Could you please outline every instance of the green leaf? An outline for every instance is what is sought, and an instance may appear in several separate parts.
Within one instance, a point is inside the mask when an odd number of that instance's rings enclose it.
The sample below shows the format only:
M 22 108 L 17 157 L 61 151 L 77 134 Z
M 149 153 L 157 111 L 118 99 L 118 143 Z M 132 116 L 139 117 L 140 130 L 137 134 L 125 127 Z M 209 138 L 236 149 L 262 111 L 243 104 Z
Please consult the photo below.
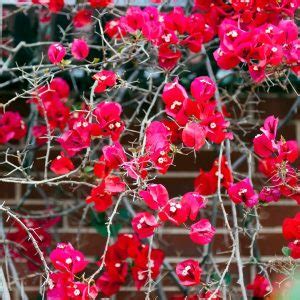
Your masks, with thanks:
M 232 280 L 231 281 L 231 277 L 230 273 L 227 272 L 224 277 L 224 282 L 226 285 L 230 285 Z M 222 279 L 221 278 L 217 273 L 213 273 L 211 276 L 211 279 L 216 282 L 218 282 Z
M 95 229 L 101 236 L 106 237 L 108 236 L 107 225 L 107 221 L 108 221 L 105 213 L 98 213 L 92 212 L 91 220 L 91 224 Z M 116 237 L 121 229 L 122 227 L 121 223 L 118 223 L 116 219 L 113 224 L 110 227 L 111 236 L 114 237 Z
M 100 59 L 98 58 L 94 58 L 92 62 L 92 64 L 96 64 L 99 63 Z
M 215 273 L 212 273 L 210 277 L 212 281 L 219 282 L 220 278 L 220 277 L 217 273 L 213 272 Z
M 232 280 L 231 281 L 231 277 L 230 273 L 227 272 L 225 275 L 224 280 L 226 284 L 226 285 L 230 285 Z
M 111 235 L 112 237 L 116 237 L 121 229 L 122 228 L 121 224 L 118 223 L 116 224 L 111 225 L 110 229 Z M 107 225 L 97 225 L 99 226 L 95 226 L 96 231 L 97 231 L 101 236 L 106 237 L 108 236 Z
M 71 64 L 72 61 L 70 60 L 64 60 L 64 59 L 59 63 L 63 66 L 66 66 Z
M 94 168 L 93 166 L 86 166 L 84 169 L 84 173 L 89 173 L 93 172 Z
M 290 248 L 288 247 L 282 247 L 282 252 L 285 256 L 289 257 L 287 256 L 290 256 L 291 252 Z
M 121 218 L 125 220 L 126 220 L 130 219 L 130 216 L 126 208 L 122 208 L 119 210 L 119 214 L 120 218 Z

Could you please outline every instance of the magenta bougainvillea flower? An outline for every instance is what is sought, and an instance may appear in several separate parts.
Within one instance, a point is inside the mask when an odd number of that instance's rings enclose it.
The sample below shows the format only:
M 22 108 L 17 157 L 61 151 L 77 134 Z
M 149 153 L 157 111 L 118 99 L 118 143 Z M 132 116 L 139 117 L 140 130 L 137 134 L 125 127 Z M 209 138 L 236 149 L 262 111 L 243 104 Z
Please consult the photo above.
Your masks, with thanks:
M 62 152 L 61 154 L 54 159 L 51 163 L 50 169 L 55 173 L 55 174 L 60 175 L 66 174 L 70 172 L 75 169 L 74 165 L 71 160 L 67 157 L 66 158 Z
M 133 229 L 137 234 L 140 238 L 146 238 L 153 235 L 155 230 L 159 225 L 154 215 L 151 214 L 147 212 L 137 213 L 136 215 L 132 220 L 132 225 Z
M 183 127 L 181 134 L 181 138 L 184 145 L 188 147 L 193 148 L 197 151 L 207 142 L 210 142 L 219 144 L 226 139 L 232 139 L 233 137 L 232 133 L 226 131 L 230 124 L 228 121 L 226 121 L 222 113 L 216 111 L 216 103 L 213 99 L 216 89 L 215 83 L 208 76 L 202 76 L 194 79 L 191 84 L 191 93 L 195 100 L 189 98 L 187 93 L 183 86 L 180 85 L 177 78 L 171 83 L 167 83 L 164 88 L 162 95 L 163 100 L 166 105 L 166 113 L 171 117 L 175 119 L 175 122 Z M 171 138 L 174 139 L 174 134 L 171 130 L 172 135 Z M 179 134 L 177 138 L 181 139 Z M 169 123 L 164 123 L 168 126 Z
M 112 145 L 108 146 L 104 146 L 102 150 L 103 154 L 103 157 L 107 166 L 111 169 L 116 169 L 122 165 L 123 163 L 127 161 L 127 158 L 124 150 L 122 146 L 119 142 L 116 142 Z
M 263 127 L 261 127 L 262 134 L 255 137 L 253 141 L 255 153 L 261 157 L 259 164 L 259 170 L 267 177 L 271 183 L 269 187 L 263 187 L 263 188 L 260 194 L 261 201 L 277 201 L 282 195 L 289 198 L 294 199 L 298 202 L 300 201 L 299 187 L 299 183 L 294 169 L 291 165 L 291 163 L 295 162 L 299 156 L 299 146 L 297 142 L 292 140 L 286 141 L 282 136 L 280 140 L 276 140 L 277 129 L 279 120 L 273 116 L 269 116 L 265 121 Z M 285 176 L 281 176 L 283 172 Z
M 276 187 L 263 187 L 259 194 L 259 199 L 264 202 L 276 202 L 280 200 L 281 194 L 280 189 L 279 189 Z
M 74 40 L 71 45 L 71 50 L 72 56 L 76 59 L 80 61 L 83 61 L 88 56 L 89 52 L 89 47 L 86 41 L 82 39 L 74 39 Z
M 205 145 L 206 139 L 206 128 L 198 123 L 194 122 L 189 122 L 184 128 L 182 132 L 182 140 L 185 146 L 192 148 L 193 148 L 197 151 Z
M 269 280 L 263 276 L 257 274 L 253 282 L 247 286 L 248 291 L 249 290 L 252 290 L 253 296 L 254 297 L 260 298 L 264 298 L 265 296 L 271 292 L 271 286 Z
M 64 6 L 64 0 L 49 0 L 48 5 L 50 11 L 54 13 L 56 13 L 62 10 Z M 42 1 L 41 1 L 42 3 L 44 2 Z
M 77 274 L 85 269 L 88 263 L 83 254 L 79 251 L 73 248 L 73 246 L 69 243 L 59 243 L 56 248 L 50 254 L 50 259 L 55 269 L 55 272 L 51 273 L 47 282 L 48 286 L 47 293 L 47 298 L 52 300 L 57 299 L 61 299 L 65 300 L 70 299 L 77 299 L 75 300 L 84 299 L 95 299 L 98 294 L 98 288 L 94 284 L 90 285 L 86 282 L 78 281 Z
M 92 22 L 92 11 L 88 9 L 79 9 L 75 14 L 73 18 L 73 21 L 74 27 L 78 28 L 82 28 L 91 24 Z
M 164 208 L 167 204 L 169 200 L 169 197 L 168 192 L 164 186 L 160 184 L 149 184 L 146 190 L 143 190 L 139 192 L 139 194 L 143 199 L 150 209 L 157 210 Z
M 97 85 L 95 89 L 95 93 L 102 93 L 109 87 L 114 87 L 117 81 L 117 77 L 116 75 L 113 71 L 107 70 L 102 70 L 94 75 L 93 78 L 93 79 L 97 81 L 98 84 Z
M 25 123 L 18 112 L 7 112 L 3 114 L 0 113 L 0 144 L 4 144 L 12 140 L 19 140 L 23 138 L 26 134 L 26 130 L 27 128 Z
M 90 145 L 91 140 L 90 125 L 88 122 L 77 122 L 76 124 L 75 122 L 73 129 L 64 132 L 57 140 L 68 154 L 69 156 L 73 156 L 84 149 L 88 148 Z
M 173 159 L 173 154 L 171 153 L 170 132 L 167 128 L 163 123 L 158 121 L 154 121 L 147 127 L 146 132 L 146 149 L 150 160 L 158 171 L 163 174 L 165 174 L 169 168 L 172 163 Z
M 54 64 L 58 64 L 62 61 L 66 54 L 66 49 L 60 43 L 56 43 L 51 45 L 50 46 L 48 50 L 48 58 L 50 62 Z
M 198 285 L 200 282 L 201 273 L 201 269 L 198 262 L 195 260 L 190 259 L 180 262 L 176 267 L 176 273 L 179 279 L 183 285 L 187 286 L 191 286 Z
M 300 240 L 298 239 L 293 241 L 289 243 L 288 242 L 288 247 L 290 251 L 290 257 L 292 257 L 294 259 L 299 259 L 300 257 Z
M 175 79 L 174 81 L 165 85 L 164 88 L 162 95 L 162 98 L 166 106 L 166 112 L 168 115 L 177 119 L 176 117 L 178 114 L 182 114 L 184 109 L 184 105 L 183 107 L 184 102 L 188 97 L 187 93 L 183 86 L 178 83 L 178 79 Z
M 172 199 L 168 201 L 168 202 L 161 210 L 158 215 L 160 219 L 160 220 L 164 222 L 169 221 L 178 226 L 185 222 L 187 220 L 189 212 L 189 207 L 186 203 L 182 203 L 182 201 L 177 201 L 176 199 Z
M 209 77 L 205 76 L 201 76 L 196 78 L 192 81 L 190 89 L 191 89 L 191 93 L 195 100 L 202 103 L 207 101 L 213 98 L 216 90 L 216 88 L 215 84 Z
M 117 194 L 123 192 L 125 189 L 125 184 L 122 180 L 122 179 L 116 176 L 106 176 L 102 181 L 99 186 L 96 187 L 91 190 L 90 195 L 86 198 L 86 202 L 89 203 L 94 203 L 94 209 L 101 212 L 106 211 L 113 203 L 112 197 Z
M 74 249 L 72 245 L 69 243 L 59 243 L 56 248 L 56 249 L 51 252 L 50 257 L 52 263 L 55 268 L 56 269 L 62 272 L 69 273 L 73 275 L 78 273 L 84 270 L 88 263 L 83 254 L 79 251 Z
M 102 102 L 98 104 L 94 111 L 94 113 L 97 122 L 93 124 L 92 129 L 92 136 L 98 136 L 111 137 L 113 141 L 118 140 L 120 135 L 124 129 L 124 123 L 120 117 L 122 113 L 122 108 L 120 104 L 113 102 Z
M 204 245 L 209 244 L 212 240 L 215 234 L 216 230 L 211 224 L 209 220 L 207 219 L 203 219 L 193 224 L 190 229 L 190 237 L 193 242 L 197 244 Z
M 233 180 L 232 172 L 228 165 L 226 157 L 222 155 L 221 162 L 221 166 L 219 166 L 219 158 L 216 158 L 210 171 L 205 173 L 202 169 L 199 175 L 194 181 L 195 191 L 203 195 L 209 195 L 213 194 L 217 191 L 218 183 L 220 179 L 220 186 L 227 188 L 232 184 Z
M 236 66 L 241 62 L 248 64 L 249 72 L 254 81 L 259 82 L 263 81 L 266 77 L 268 69 L 274 69 L 283 62 L 295 62 L 288 50 L 295 48 L 295 42 L 297 39 L 297 25 L 291 20 L 282 20 L 276 25 L 267 23 L 257 24 L 253 24 L 243 29 L 239 26 L 238 22 L 232 19 L 224 19 L 220 26 L 219 32 L 220 42 L 220 47 L 215 51 L 214 56 L 220 67 L 224 69 L 230 69 Z M 295 73 L 299 72 L 297 68 L 292 67 Z M 285 31 L 290 33 L 287 35 L 283 34 Z
M 191 221 L 195 221 L 197 217 L 200 210 L 201 209 L 206 207 L 207 201 L 202 195 L 196 192 L 188 192 L 182 196 L 182 204 L 184 205 L 186 204 L 189 208 L 189 217 Z
M 300 213 L 297 213 L 294 218 L 285 218 L 283 222 L 282 227 L 283 235 L 286 240 L 296 240 L 300 239 Z
M 246 205 L 246 206 L 250 208 L 254 206 L 258 203 L 258 196 L 254 190 L 249 178 L 247 178 L 243 180 L 231 185 L 228 189 L 228 194 L 230 198 L 234 203 L 238 204 L 242 203 Z
M 56 77 L 52 79 L 49 85 L 50 91 L 58 94 L 58 96 L 61 100 L 66 99 L 69 97 L 70 91 L 70 87 L 67 81 L 60 77 Z
M 89 0 L 89 5 L 90 3 L 91 7 L 95 8 L 99 8 L 106 7 L 112 3 L 112 1 L 110 0 Z

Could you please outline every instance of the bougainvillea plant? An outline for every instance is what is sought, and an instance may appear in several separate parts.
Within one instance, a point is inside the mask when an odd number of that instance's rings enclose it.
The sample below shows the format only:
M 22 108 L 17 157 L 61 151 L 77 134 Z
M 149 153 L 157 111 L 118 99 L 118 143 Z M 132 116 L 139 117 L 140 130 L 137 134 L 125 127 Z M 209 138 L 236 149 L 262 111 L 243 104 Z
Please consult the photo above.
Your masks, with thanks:
M 299 141 L 287 139 L 282 132 L 299 108 L 300 42 L 296 20 L 300 4 L 299 0 L 202 0 L 174 2 L 155 0 L 142 7 L 102 0 L 75 1 L 53 0 L 34 0 L 30 3 L 20 0 L 12 7 L 1 3 L 0 66 L 0 87 L 4 94 L 0 108 L 1 182 L 6 190 L 14 184 L 19 188 L 13 204 L 3 202 L 0 206 L 1 253 L 7 268 L 0 280 L 16 290 L 22 299 L 29 299 L 26 290 L 27 279 L 32 281 L 41 297 L 51 300 L 68 299 L 99 299 L 121 294 L 127 287 L 147 299 L 261 299 L 272 297 L 282 282 L 293 282 L 300 260 L 300 214 L 284 216 L 282 227 L 282 257 L 265 262 L 261 259 L 258 240 L 261 231 L 260 212 L 268 210 L 272 203 L 280 201 L 300 203 Z M 282 101 L 287 111 L 283 118 L 261 111 L 257 106 L 265 100 L 265 110 L 272 105 L 272 99 L 266 96 L 277 94 L 295 99 L 290 108 Z M 198 161 L 205 162 L 194 176 L 192 185 L 184 184 L 177 169 L 179 165 L 198 167 Z M 83 239 L 86 226 L 102 237 L 101 243 Z M 171 247 L 163 232 L 173 231 L 179 235 Z M 30 38 L 24 30 L 34 22 L 36 33 Z M 28 200 L 35 197 L 43 200 L 38 208 Z M 60 234 L 69 223 L 72 236 Z M 175 287 L 175 292 L 168 294 L 165 283 Z M 71 225 L 73 213 L 79 215 L 75 225 Z M 179 180 L 171 185 L 166 179 L 173 177 Z M 19 268 L 18 262 L 27 264 L 28 268 Z M 178 195 L 175 185 L 185 192 Z M 87 246 L 93 249 L 93 257 Z

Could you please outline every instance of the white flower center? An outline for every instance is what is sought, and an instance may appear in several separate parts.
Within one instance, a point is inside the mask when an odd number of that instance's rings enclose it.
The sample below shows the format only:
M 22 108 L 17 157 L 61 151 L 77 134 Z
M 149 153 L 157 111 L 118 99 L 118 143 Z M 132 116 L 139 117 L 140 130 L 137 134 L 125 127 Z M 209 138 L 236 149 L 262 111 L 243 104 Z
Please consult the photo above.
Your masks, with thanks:
M 236 38 L 238 36 L 238 32 L 235 30 L 233 30 L 231 31 L 226 34 L 228 36 L 232 36 L 230 37 Z
M 187 276 L 188 275 L 188 271 L 192 268 L 190 266 L 186 266 L 182 272 L 183 277 L 184 276 Z
M 67 258 L 65 262 L 68 264 L 71 264 L 72 263 L 72 259 L 71 258 Z
M 240 196 L 244 194 L 247 193 L 248 190 L 245 188 L 244 189 L 240 189 L 240 191 L 238 193 L 239 197 Z
M 111 21 L 109 27 L 112 28 L 114 27 L 119 23 L 115 21 Z
M 174 213 L 175 211 L 176 213 L 176 209 L 177 210 L 175 206 L 171 206 L 170 209 L 170 211 Z
M 176 106 L 180 106 L 183 104 L 179 101 L 174 101 L 171 106 L 171 108 L 172 110 L 176 108 Z
M 164 158 L 162 157 L 161 156 L 158 160 L 159 165 L 160 164 L 163 164 L 164 162 Z
M 273 28 L 274 27 L 270 26 L 264 31 L 267 33 L 271 33 L 273 29 Z M 259 12 L 258 8 L 257 9 Z

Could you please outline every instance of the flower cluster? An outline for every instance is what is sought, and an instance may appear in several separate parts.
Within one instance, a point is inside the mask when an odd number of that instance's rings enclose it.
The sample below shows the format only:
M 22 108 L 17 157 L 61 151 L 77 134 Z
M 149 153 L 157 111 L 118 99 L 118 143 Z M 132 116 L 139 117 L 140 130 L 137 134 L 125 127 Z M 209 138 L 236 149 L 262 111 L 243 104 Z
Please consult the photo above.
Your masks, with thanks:
M 150 250 L 148 245 L 141 243 L 137 236 L 130 234 L 120 234 L 117 240 L 113 245 L 109 246 L 104 259 L 105 266 L 105 270 L 101 276 L 96 281 L 97 286 L 105 296 L 110 296 L 118 292 L 122 284 L 124 284 L 130 271 L 136 287 L 138 290 L 146 284 L 150 278 L 154 281 L 158 276 L 163 262 L 164 256 L 163 251 L 152 247 Z M 101 264 L 102 260 L 98 263 Z
M 166 188 L 160 184 L 149 184 L 146 190 L 142 190 L 139 194 L 149 208 L 157 212 L 158 212 L 158 219 L 153 215 L 148 212 L 139 213 L 133 218 L 132 223 L 133 228 L 140 238 L 145 238 L 153 235 L 155 229 L 163 224 L 163 223 L 168 221 L 178 226 L 184 223 L 189 219 L 195 221 L 200 209 L 205 207 L 206 201 L 198 192 L 190 192 L 183 195 L 180 199 L 176 198 L 170 199 Z M 202 219 L 190 226 L 190 237 L 193 242 L 197 244 L 204 245 L 210 243 L 215 233 L 215 229 L 207 219 Z
M 179 84 L 177 78 L 172 82 L 165 85 L 162 95 L 162 98 L 166 106 L 166 112 L 168 116 L 174 118 L 174 122 L 181 127 L 177 128 L 174 126 L 169 127 L 171 131 L 175 130 L 181 132 L 181 138 L 185 146 L 198 150 L 205 144 L 206 140 L 219 144 L 226 139 L 232 139 L 232 134 L 226 131 L 230 123 L 225 119 L 222 113 L 218 111 L 216 101 L 213 99 L 216 89 L 215 83 L 207 76 L 202 76 L 194 79 L 191 84 L 190 88 L 191 96 L 194 98 L 189 97 L 183 86 Z M 173 137 L 176 134 L 172 132 Z
M 195 8 L 203 14 L 208 13 L 214 14 L 214 19 L 218 25 L 218 36 L 220 40 L 219 48 L 215 51 L 214 56 L 219 66 L 224 69 L 231 69 L 241 63 L 246 64 L 253 80 L 260 83 L 268 75 L 281 72 L 285 68 L 289 68 L 299 75 L 299 43 L 297 27 L 292 19 L 299 5 L 298 0 L 288 1 L 253 1 L 235 0 L 230 2 L 230 4 L 215 0 L 209 1 L 195 0 Z
M 296 170 L 291 164 L 296 161 L 299 156 L 299 150 L 297 141 L 291 140 L 287 141 L 282 137 L 278 140 L 276 140 L 278 124 L 279 120 L 273 116 L 269 116 L 265 121 L 263 127 L 260 129 L 262 133 L 256 136 L 253 141 L 254 147 L 254 152 L 260 157 L 259 166 L 259 170 L 268 178 L 269 186 L 264 187 L 261 191 L 259 196 L 261 200 L 267 202 L 278 201 L 281 195 L 295 200 L 300 204 L 300 185 Z
M 280 76 L 285 69 L 290 69 L 299 76 L 299 43 L 297 26 L 292 19 L 299 4 L 297 0 L 276 2 L 277 1 L 246 1 L 236 0 L 229 4 L 215 0 L 208 1 L 196 0 L 194 10 L 187 16 L 182 8 L 176 6 L 171 12 L 161 12 L 155 7 L 147 7 L 143 9 L 136 7 L 129 7 L 124 16 L 110 20 L 105 25 L 105 32 L 110 38 L 119 39 L 133 39 L 137 42 L 144 40 L 148 41 L 157 49 L 159 66 L 165 69 L 172 69 L 177 65 L 186 49 L 195 53 L 200 52 L 203 44 L 207 43 L 217 36 L 220 40 L 220 45 L 213 55 L 221 69 L 231 69 L 239 65 L 246 65 L 250 74 L 254 81 L 260 82 L 270 75 Z M 81 29 L 92 24 L 92 11 L 86 7 L 74 12 L 73 23 L 75 28 Z M 71 46 L 71 53 L 76 60 L 84 60 L 88 55 L 89 49 L 85 41 L 75 39 Z M 50 46 L 48 54 L 49 60 L 53 63 L 61 63 L 67 51 L 61 44 L 57 43 Z M 64 0 L 50 0 L 47 4 L 50 11 L 54 13 L 61 11 L 64 6 Z M 93 8 L 102 8 L 111 4 L 111 0 L 89 0 L 89 5 Z M 41 1 L 35 0 L 34 4 L 45 4 Z
M 155 7 L 147 7 L 143 10 L 138 7 L 129 7 L 125 16 L 120 18 L 116 18 L 108 22 L 105 27 L 106 34 L 112 38 L 119 39 L 129 37 L 138 40 L 144 39 L 150 42 L 153 46 L 157 48 L 158 54 L 158 62 L 161 67 L 165 69 L 173 69 L 182 56 L 182 52 L 185 48 L 192 52 L 196 53 L 200 51 L 203 43 L 206 43 L 212 39 L 216 33 L 216 29 L 211 13 L 204 14 L 194 13 L 185 16 L 184 9 L 177 7 L 170 12 L 161 12 Z
M 98 294 L 97 286 L 88 284 L 81 275 L 82 279 L 81 281 L 79 274 L 84 271 L 88 263 L 83 254 L 79 251 L 73 248 L 73 246 L 69 243 L 59 243 L 55 249 L 50 254 L 50 259 L 56 271 L 51 273 L 48 280 L 47 299 L 51 300 L 58 299 L 64 300 L 71 299 L 75 300 L 84 299 L 95 299 Z
M 98 262 L 98 266 L 104 263 L 105 269 L 96 280 L 94 285 L 90 285 L 82 274 L 86 269 L 88 262 L 82 253 L 74 248 L 70 243 L 59 243 L 56 248 L 51 252 L 50 257 L 52 264 L 56 271 L 51 273 L 48 285 L 47 299 L 95 299 L 99 292 L 108 297 L 118 292 L 122 284 L 124 284 L 127 278 L 130 273 L 138 290 L 145 285 L 150 277 L 153 281 L 158 277 L 164 258 L 164 254 L 162 250 L 151 247 L 151 253 L 148 245 L 143 244 L 135 235 L 127 234 L 120 234 L 115 243 L 109 246 L 103 259 Z
M 36 139 L 37 145 L 42 145 L 47 142 L 54 132 L 54 131 L 63 132 L 67 126 L 70 112 L 70 108 L 68 107 L 67 102 L 70 92 L 70 88 L 67 82 L 62 78 L 56 77 L 46 86 L 41 86 L 33 95 L 29 102 L 35 104 L 37 108 L 39 114 L 42 120 L 46 120 L 43 123 L 35 125 L 33 128 L 33 134 Z
M 280 74 L 283 68 L 289 68 L 299 75 L 299 51 L 300 41 L 298 38 L 298 32 L 297 25 L 291 20 L 281 20 L 277 25 L 270 23 L 265 23 L 257 28 L 254 23 L 244 28 L 239 21 L 231 19 L 225 19 L 219 27 L 220 47 L 214 52 L 214 56 L 219 66 L 224 69 L 230 69 L 241 63 L 246 64 L 253 80 L 257 82 L 261 82 L 269 75 L 276 73 Z
M 74 39 L 70 46 L 71 53 L 74 59 L 79 61 L 83 61 L 84 60 L 88 57 L 90 49 L 87 43 L 84 39 Z M 67 53 L 67 49 L 61 44 L 59 43 L 55 43 L 50 45 L 48 49 L 48 57 L 49 61 L 53 64 L 59 64 L 63 63 L 63 61 Z

